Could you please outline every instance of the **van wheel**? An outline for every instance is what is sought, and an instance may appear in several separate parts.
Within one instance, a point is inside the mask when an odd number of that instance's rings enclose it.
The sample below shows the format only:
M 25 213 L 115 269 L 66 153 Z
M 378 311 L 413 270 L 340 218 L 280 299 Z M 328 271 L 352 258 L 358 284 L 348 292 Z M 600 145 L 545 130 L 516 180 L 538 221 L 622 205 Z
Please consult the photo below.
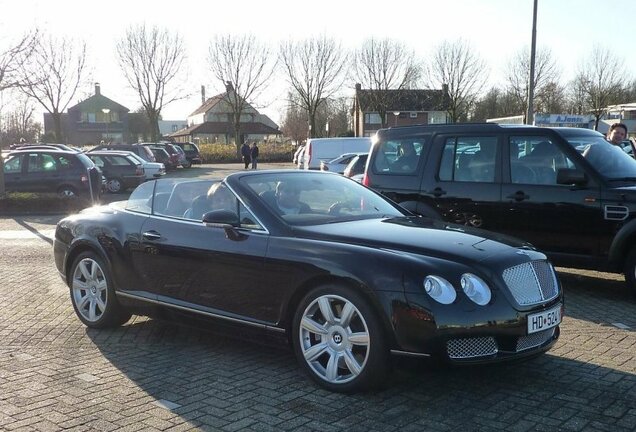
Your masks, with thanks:
M 633 295 L 636 295 L 636 247 L 631 250 L 625 262 L 624 273 L 627 286 L 630 291 Z

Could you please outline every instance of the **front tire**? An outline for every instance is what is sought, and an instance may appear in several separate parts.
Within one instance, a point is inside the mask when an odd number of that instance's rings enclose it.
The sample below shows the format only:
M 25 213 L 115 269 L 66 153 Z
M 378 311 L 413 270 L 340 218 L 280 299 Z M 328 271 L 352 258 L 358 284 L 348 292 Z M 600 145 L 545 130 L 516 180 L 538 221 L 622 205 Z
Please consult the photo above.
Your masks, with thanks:
M 292 334 L 294 351 L 300 364 L 313 380 L 328 390 L 345 393 L 376 388 L 384 383 L 388 370 L 388 350 L 385 336 L 377 315 L 366 299 L 350 288 L 337 285 L 325 285 L 311 291 L 301 301 L 294 316 Z
M 111 276 L 107 267 L 101 258 L 92 252 L 86 252 L 79 255 L 75 260 L 71 269 L 69 283 L 71 300 L 75 311 L 80 320 L 89 328 L 103 328 L 116 327 L 121 325 L 130 319 L 131 314 L 120 305 L 116 297 Z
M 625 262 L 624 273 L 626 283 L 629 290 L 633 295 L 636 295 L 636 247 L 630 251 Z

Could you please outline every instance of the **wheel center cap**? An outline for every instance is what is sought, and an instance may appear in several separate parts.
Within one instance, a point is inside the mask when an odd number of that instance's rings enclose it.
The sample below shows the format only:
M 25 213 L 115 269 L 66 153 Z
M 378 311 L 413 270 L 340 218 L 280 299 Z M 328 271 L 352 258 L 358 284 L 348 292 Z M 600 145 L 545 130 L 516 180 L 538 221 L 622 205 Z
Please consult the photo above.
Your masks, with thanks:
M 90 290 L 92 294 L 96 294 L 97 293 L 97 289 L 96 286 L 91 286 Z
M 341 334 L 339 333 L 334 333 L 332 337 L 335 344 L 341 344 L 343 340 L 343 338 Z

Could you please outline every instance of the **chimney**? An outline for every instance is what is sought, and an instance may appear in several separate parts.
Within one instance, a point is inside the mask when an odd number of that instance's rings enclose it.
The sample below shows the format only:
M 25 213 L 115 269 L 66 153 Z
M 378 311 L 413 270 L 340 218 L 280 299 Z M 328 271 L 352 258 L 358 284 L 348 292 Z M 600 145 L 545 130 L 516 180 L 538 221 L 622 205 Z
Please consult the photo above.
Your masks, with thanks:
M 226 91 L 229 93 L 234 91 L 233 85 L 232 85 L 231 81 L 227 81 L 226 84 Z
M 95 95 L 101 95 L 100 88 L 100 83 L 95 83 Z
M 203 85 L 201 85 L 201 98 L 202 104 L 204 104 L 206 100 L 205 95 L 205 86 Z
M 361 91 L 361 84 L 357 83 L 355 86 L 355 88 L 356 92 Z

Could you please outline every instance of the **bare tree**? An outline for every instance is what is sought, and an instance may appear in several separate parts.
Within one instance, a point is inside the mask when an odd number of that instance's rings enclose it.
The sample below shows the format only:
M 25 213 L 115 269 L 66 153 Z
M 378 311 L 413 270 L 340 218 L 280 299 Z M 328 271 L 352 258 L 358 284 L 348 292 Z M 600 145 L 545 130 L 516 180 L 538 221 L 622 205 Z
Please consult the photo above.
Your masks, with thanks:
M 537 111 L 549 104 L 549 101 L 552 96 L 551 91 L 555 90 L 554 83 L 557 83 L 559 79 L 559 71 L 551 52 L 548 48 L 543 48 L 537 51 L 535 59 L 534 88 L 534 103 Z M 517 101 L 519 109 L 518 113 L 524 113 L 528 104 L 530 64 L 530 55 L 529 48 L 525 47 L 520 50 L 510 59 L 506 68 L 507 73 L 506 77 L 508 85 L 507 90 L 514 95 Z
M 64 142 L 62 130 L 62 114 L 76 95 L 79 87 L 84 82 L 86 70 L 86 44 L 66 38 L 56 38 L 50 36 L 39 39 L 27 61 L 21 79 L 20 89 L 28 96 L 35 99 L 46 111 L 50 113 L 54 124 L 55 139 L 59 142 Z
M 0 142 L 3 146 L 12 143 L 16 143 L 23 139 L 27 142 L 35 142 L 41 130 L 41 124 L 34 121 L 34 114 L 35 108 L 32 104 L 32 100 L 23 95 L 21 98 L 18 96 L 14 105 L 14 109 L 3 116 L 3 127 L 0 136 Z
M 622 83 L 625 79 L 625 72 L 622 59 L 618 58 L 614 53 L 596 46 L 590 55 L 582 64 L 575 80 L 582 90 L 587 108 L 595 116 L 595 130 L 597 130 L 599 121 L 607 106 L 613 104 L 620 102 L 619 98 L 622 88 Z
M 281 129 L 284 135 L 285 136 L 290 138 L 297 143 L 299 143 L 307 137 L 308 127 L 306 111 L 294 99 L 292 94 L 288 94 L 288 104 L 283 118 L 281 123 Z
M 475 104 L 471 117 L 471 121 L 485 121 L 488 119 L 511 116 L 519 114 L 518 107 L 518 103 L 515 97 L 507 90 L 502 90 L 496 87 L 493 87 L 481 98 Z
M 247 108 L 262 92 L 272 76 L 277 64 L 276 58 L 271 55 L 269 47 L 261 43 L 252 35 L 243 35 L 239 36 L 226 35 L 215 37 L 210 44 L 208 61 L 212 72 L 215 78 L 227 85 L 228 90 L 224 96 L 224 101 L 228 106 L 232 115 L 237 156 L 240 152 L 240 147 L 242 143 L 240 139 L 241 117 Z
M 373 37 L 364 41 L 360 49 L 355 52 L 353 56 L 352 72 L 357 83 L 361 83 L 361 87 L 375 91 L 369 93 L 369 110 L 379 113 L 382 123 L 382 127 L 386 127 L 386 112 L 392 108 L 396 93 L 386 91 L 391 89 L 397 90 L 413 88 L 421 76 L 421 67 L 416 60 L 414 52 L 399 42 L 389 39 L 378 40 Z
M 436 49 L 426 70 L 427 78 L 431 86 L 441 88 L 444 84 L 448 85 L 448 95 L 449 99 L 448 114 L 452 123 L 467 117 L 479 94 L 482 90 L 488 77 L 485 63 L 473 49 L 468 42 L 462 39 L 454 41 L 444 41 Z
M 172 102 L 186 97 L 179 85 L 175 81 L 181 73 L 184 73 L 182 66 L 186 58 L 183 38 L 177 33 L 171 33 L 166 29 L 161 29 L 157 27 L 148 28 L 144 25 L 128 27 L 124 37 L 118 41 L 116 48 L 118 55 L 119 64 L 130 86 L 136 91 L 151 127 L 151 139 L 156 142 L 160 136 L 158 123 L 163 107 Z
M 289 41 L 282 43 L 279 55 L 287 76 L 288 81 L 303 107 L 307 113 L 309 125 L 309 135 L 313 136 L 318 132 L 316 128 L 316 114 L 321 105 L 325 103 L 327 99 L 333 97 L 340 88 L 343 81 L 346 63 L 345 55 L 340 45 L 333 39 L 323 37 L 312 38 L 299 42 Z
M 4 47 L 0 53 L 0 91 L 7 89 L 19 87 L 22 85 L 22 80 L 24 65 L 26 61 L 30 56 L 38 40 L 39 33 L 36 30 L 25 34 L 15 42 L 9 42 L 9 46 Z
M 568 111 L 575 114 L 582 115 L 587 108 L 585 91 L 582 81 L 575 78 L 568 86 L 568 95 L 567 97 Z

